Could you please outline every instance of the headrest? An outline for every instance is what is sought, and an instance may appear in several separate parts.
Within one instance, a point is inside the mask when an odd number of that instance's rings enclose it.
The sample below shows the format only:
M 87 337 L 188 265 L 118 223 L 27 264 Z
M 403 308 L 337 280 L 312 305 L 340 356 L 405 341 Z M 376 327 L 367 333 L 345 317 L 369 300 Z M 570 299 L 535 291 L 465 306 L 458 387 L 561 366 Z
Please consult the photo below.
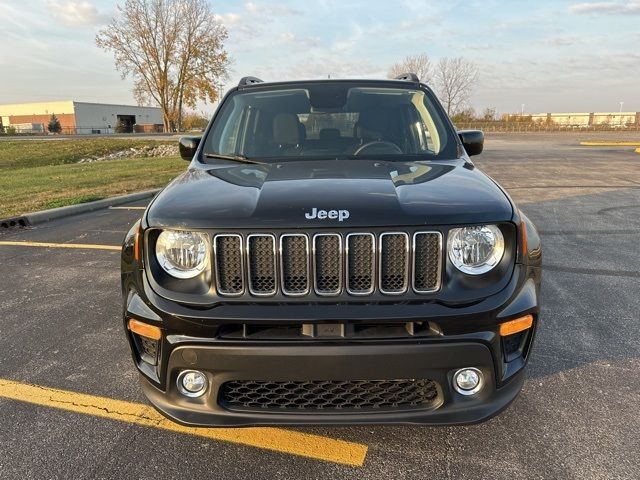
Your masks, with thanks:
M 279 145 L 299 145 L 301 138 L 301 134 L 300 123 L 296 114 L 290 113 L 280 113 L 275 116 L 273 122 L 273 134 L 274 142 Z
M 339 139 L 341 138 L 341 134 L 339 129 L 335 128 L 325 128 L 320 130 L 319 135 L 319 139 L 324 140 L 332 140 Z

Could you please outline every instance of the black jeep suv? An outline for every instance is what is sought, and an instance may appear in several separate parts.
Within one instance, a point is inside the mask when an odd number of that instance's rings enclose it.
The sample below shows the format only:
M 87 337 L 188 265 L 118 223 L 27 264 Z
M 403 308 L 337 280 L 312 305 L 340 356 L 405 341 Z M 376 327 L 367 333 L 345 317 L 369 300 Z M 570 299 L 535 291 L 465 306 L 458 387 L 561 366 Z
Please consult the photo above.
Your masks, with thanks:
M 431 90 L 410 73 L 395 80 L 330 80 L 266 83 L 248 76 L 227 94 L 201 138 L 185 137 L 180 140 L 181 156 L 191 162 L 188 169 L 160 192 L 125 238 L 122 256 L 122 286 L 124 297 L 124 324 L 145 393 L 154 406 L 171 419 L 190 425 L 311 424 L 328 423 L 402 423 L 445 424 L 479 422 L 504 409 L 519 394 L 539 317 L 541 246 L 535 228 L 502 188 L 475 167 L 468 157 L 483 151 L 482 131 L 456 131 Z

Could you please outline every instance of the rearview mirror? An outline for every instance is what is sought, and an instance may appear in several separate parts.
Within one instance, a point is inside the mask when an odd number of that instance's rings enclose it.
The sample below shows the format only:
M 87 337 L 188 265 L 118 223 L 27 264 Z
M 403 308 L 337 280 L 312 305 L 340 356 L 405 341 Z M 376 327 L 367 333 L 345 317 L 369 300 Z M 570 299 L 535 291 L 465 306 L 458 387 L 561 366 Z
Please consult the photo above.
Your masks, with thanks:
M 184 136 L 179 139 L 179 149 L 181 158 L 188 161 L 192 160 L 195 154 L 201 139 L 200 137 Z
M 484 139 L 484 135 L 482 131 L 478 130 L 461 130 L 463 131 L 458 131 L 458 135 L 463 145 L 465 150 L 469 156 L 473 156 L 482 153 L 483 149 Z

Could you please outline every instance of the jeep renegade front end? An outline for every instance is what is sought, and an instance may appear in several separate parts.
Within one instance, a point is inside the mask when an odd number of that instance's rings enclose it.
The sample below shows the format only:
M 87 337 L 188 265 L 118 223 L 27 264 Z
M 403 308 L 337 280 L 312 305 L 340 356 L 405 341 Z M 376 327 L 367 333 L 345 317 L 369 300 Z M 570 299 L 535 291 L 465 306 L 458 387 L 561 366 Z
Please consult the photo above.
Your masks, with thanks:
M 505 408 L 519 393 L 539 318 L 541 247 L 535 228 L 498 184 L 475 167 L 468 157 L 482 152 L 484 138 L 480 131 L 456 131 L 431 90 L 410 73 L 396 80 L 335 80 L 265 83 L 248 76 L 227 94 L 201 138 L 185 137 L 180 140 L 181 155 L 190 161 L 189 168 L 158 194 L 126 237 L 122 257 L 124 324 L 145 394 L 156 408 L 173 420 L 190 425 L 365 423 L 459 424 L 483 421 Z

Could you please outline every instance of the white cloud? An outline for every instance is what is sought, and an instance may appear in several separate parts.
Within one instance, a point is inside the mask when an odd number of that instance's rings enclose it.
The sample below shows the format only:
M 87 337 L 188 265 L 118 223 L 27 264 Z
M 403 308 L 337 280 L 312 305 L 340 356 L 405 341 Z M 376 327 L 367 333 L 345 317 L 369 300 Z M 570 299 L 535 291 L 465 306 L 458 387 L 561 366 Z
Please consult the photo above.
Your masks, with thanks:
M 544 40 L 544 43 L 554 46 L 559 47 L 566 47 L 571 46 L 578 43 L 578 37 L 574 35 L 560 35 L 558 36 L 551 37 Z
M 630 0 L 626 1 L 611 1 L 588 3 L 580 3 L 574 4 L 569 7 L 569 11 L 576 14 L 623 14 L 640 15 L 640 1 L 636 0 Z
M 107 15 L 101 13 L 95 5 L 87 1 L 62 1 L 48 0 L 47 5 L 52 15 L 66 25 L 74 27 L 78 26 L 95 25 L 99 25 L 108 22 L 109 18 Z
M 301 11 L 291 7 L 285 5 L 277 4 L 260 4 L 252 2 L 246 2 L 245 7 L 246 11 L 252 14 L 256 14 L 272 16 L 300 15 L 301 15 Z
M 217 14 L 215 16 L 216 20 L 226 26 L 231 26 L 239 24 L 242 18 L 239 14 L 232 12 Z
M 290 32 L 284 32 L 279 35 L 279 39 L 283 42 L 288 43 L 292 43 L 296 41 L 296 35 Z

